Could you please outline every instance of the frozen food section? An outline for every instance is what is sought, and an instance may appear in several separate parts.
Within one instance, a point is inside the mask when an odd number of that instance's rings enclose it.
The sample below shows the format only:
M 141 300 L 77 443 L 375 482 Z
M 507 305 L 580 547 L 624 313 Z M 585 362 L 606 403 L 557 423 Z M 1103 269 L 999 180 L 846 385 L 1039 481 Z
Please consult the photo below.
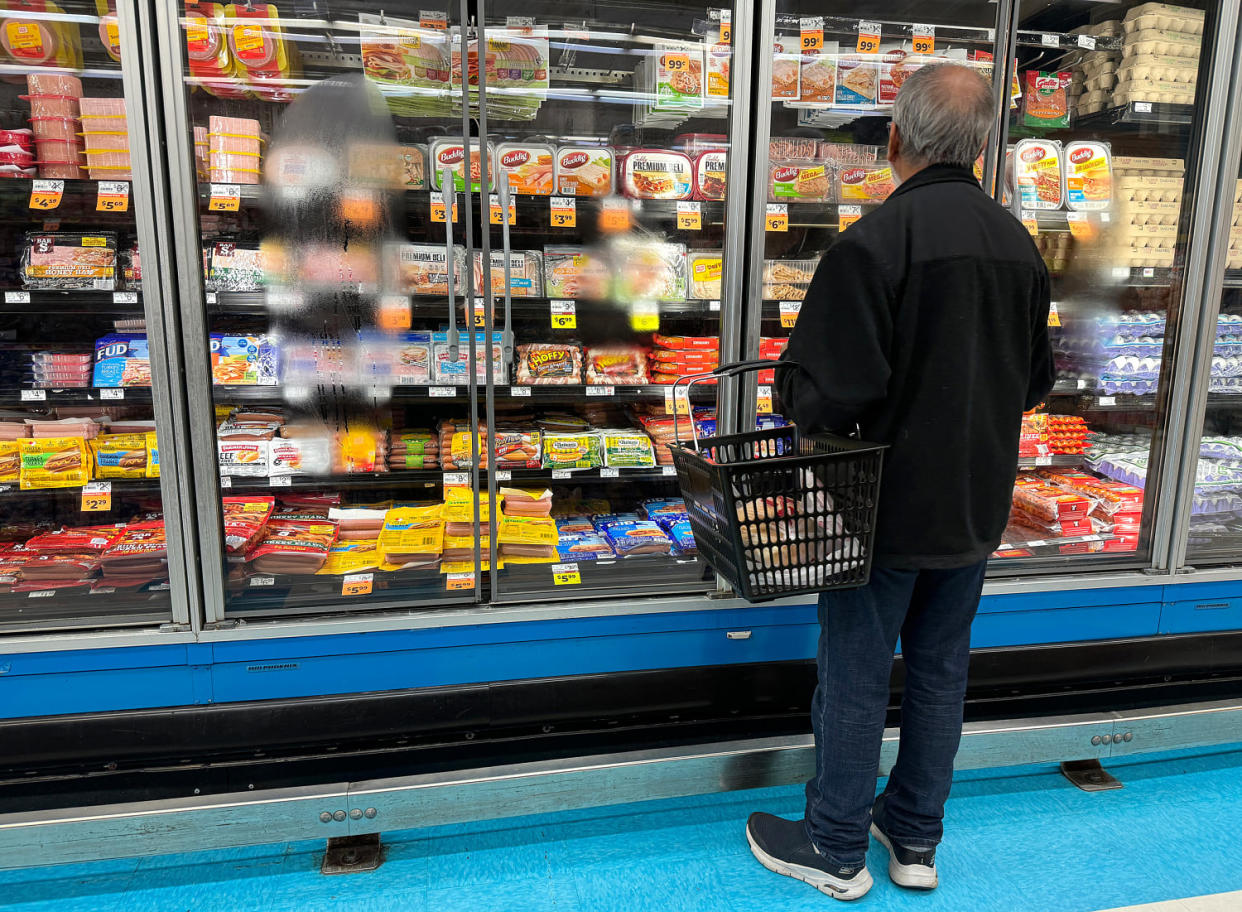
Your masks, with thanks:
M 726 196 L 731 122 L 731 11 L 694 6 L 663 10 L 656 28 L 631 4 L 477 6 L 463 23 L 458 9 L 403 18 L 356 4 L 333 4 L 312 21 L 296 7 L 198 5 L 184 7 L 184 166 L 195 170 L 198 231 L 184 242 L 202 250 L 202 276 L 188 276 L 190 297 L 203 299 L 202 332 L 186 363 L 211 382 L 212 410 L 196 413 L 196 459 L 213 449 L 221 511 L 200 529 L 205 541 L 218 541 L 223 617 L 601 595 L 701 593 L 717 587 L 689 535 L 668 447 L 678 433 L 713 434 L 717 420 L 714 384 L 674 397 L 674 382 L 720 364 L 722 328 L 741 305 L 726 294 Z
M 161 443 L 172 436 L 166 424 L 157 425 L 153 396 L 167 393 L 159 355 L 158 284 L 142 274 L 147 245 L 139 246 L 139 204 L 130 144 L 143 142 L 141 120 L 130 122 L 135 100 L 125 78 L 136 79 L 135 44 L 125 32 L 114 5 L 44 0 L 11 0 L 0 14 L 0 314 L 0 630 L 11 632 L 56 628 L 170 623 L 172 603 L 161 477 Z

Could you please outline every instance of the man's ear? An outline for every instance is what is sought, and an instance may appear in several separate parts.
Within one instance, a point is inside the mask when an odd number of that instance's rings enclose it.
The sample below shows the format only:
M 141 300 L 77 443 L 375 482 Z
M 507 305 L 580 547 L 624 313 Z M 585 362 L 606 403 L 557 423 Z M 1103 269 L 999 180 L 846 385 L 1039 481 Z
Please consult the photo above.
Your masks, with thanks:
M 889 132 L 887 148 L 887 157 L 890 161 L 899 156 L 901 151 L 901 140 L 899 132 L 895 123 L 891 123 Z

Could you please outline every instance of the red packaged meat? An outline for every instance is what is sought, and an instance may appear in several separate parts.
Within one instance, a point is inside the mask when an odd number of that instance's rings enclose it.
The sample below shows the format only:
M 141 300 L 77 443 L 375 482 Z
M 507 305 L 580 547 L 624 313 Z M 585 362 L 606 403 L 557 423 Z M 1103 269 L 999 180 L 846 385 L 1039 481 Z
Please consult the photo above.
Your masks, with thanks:
M 262 536 L 269 518 L 274 510 L 275 501 L 272 496 L 255 496 L 223 497 L 223 520 L 226 549 L 231 554 L 245 553 Z
M 282 513 L 271 516 L 260 542 L 245 556 L 253 572 L 277 574 L 313 574 L 321 568 L 336 538 L 337 524 L 315 513 Z
M 101 563 L 104 578 L 108 580 L 114 577 L 123 579 L 129 584 L 160 579 L 166 575 L 167 544 L 164 523 L 161 519 L 127 525 L 121 535 L 105 550 Z
M 530 343 L 517 346 L 518 363 L 516 382 L 520 385 L 565 385 L 582 383 L 582 354 L 579 345 L 567 343 Z
M 655 345 L 661 348 L 683 351 L 697 350 L 702 351 L 719 351 L 719 337 L 665 336 L 657 333 L 653 335 L 653 341 Z
M 622 345 L 592 347 L 587 350 L 586 361 L 587 366 L 586 381 L 587 385 L 640 385 L 648 383 L 646 354 L 639 347 Z
M 1032 516 L 1049 521 L 1061 520 L 1072 517 L 1085 517 L 1090 510 L 1091 502 L 1084 496 L 1038 481 L 1032 483 L 1020 483 L 1015 486 L 1013 498 L 1015 507 Z

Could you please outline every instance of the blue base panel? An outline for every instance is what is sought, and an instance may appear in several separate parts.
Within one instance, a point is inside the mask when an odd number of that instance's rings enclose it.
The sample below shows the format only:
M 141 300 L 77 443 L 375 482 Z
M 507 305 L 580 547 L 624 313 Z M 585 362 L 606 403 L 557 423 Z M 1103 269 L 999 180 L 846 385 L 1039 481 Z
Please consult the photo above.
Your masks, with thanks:
M 9 718 L 313 696 L 680 667 L 808 659 L 814 655 L 818 630 L 814 603 L 800 606 L 736 608 L 711 611 L 572 619 L 428 629 L 38 653 L 0 654 L 0 718 Z M 1077 590 L 985 597 L 974 627 L 974 648 L 1017 646 L 1242 629 L 1242 582 Z M 729 639 L 727 632 L 749 630 L 750 637 Z

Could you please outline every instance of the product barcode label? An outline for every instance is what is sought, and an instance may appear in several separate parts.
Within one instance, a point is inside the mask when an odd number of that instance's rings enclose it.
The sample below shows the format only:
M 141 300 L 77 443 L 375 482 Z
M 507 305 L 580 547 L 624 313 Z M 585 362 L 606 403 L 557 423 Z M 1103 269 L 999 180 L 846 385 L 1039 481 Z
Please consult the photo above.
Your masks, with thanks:
M 1152 102 L 1140 102 L 1134 102 L 1134 109 L 1136 113 L 1152 113 Z
M 118 304 L 136 304 L 138 299 L 137 292 L 113 292 L 113 303 Z
M 507 482 L 512 480 L 512 472 L 509 470 L 496 470 L 495 475 L 497 481 L 503 481 Z
M 277 475 L 269 477 L 269 485 L 272 487 L 287 487 L 291 486 L 291 476 L 287 475 Z
M 4 299 L 6 304 L 25 303 L 30 303 L 30 292 L 22 292 L 10 291 L 4 293 Z
M 567 469 L 553 469 L 550 476 L 555 480 L 563 480 L 572 478 L 572 472 Z
M 1116 404 L 1116 400 L 1114 396 L 1100 396 L 1098 399 L 1098 405 L 1102 407 L 1113 406 Z
M 55 590 L 39 590 L 37 591 L 33 591 L 28 594 L 28 598 L 45 598 L 55 596 Z
M 126 397 L 124 388 L 117 387 L 115 388 L 104 388 L 100 390 L 100 398 L 103 400 L 122 400 Z
M 46 401 L 46 391 L 41 389 L 22 389 L 20 397 L 21 401 Z
M 270 576 L 256 576 L 250 578 L 249 587 L 269 587 L 275 585 L 275 578 Z
M 666 465 L 662 467 L 662 471 L 663 475 L 668 476 L 676 476 L 677 472 L 675 466 Z
M 600 478 L 614 478 L 619 477 L 619 472 L 618 468 L 606 467 L 600 469 Z
M 434 398 L 452 397 L 456 395 L 457 391 L 455 387 L 432 386 L 428 390 L 428 396 Z
M 510 387 L 510 396 L 514 398 L 531 398 L 531 387 L 527 386 L 519 386 L 515 385 Z
M 592 386 L 590 385 L 586 387 L 586 395 L 589 397 L 610 397 L 615 395 L 615 387 L 610 385 L 600 386 Z

